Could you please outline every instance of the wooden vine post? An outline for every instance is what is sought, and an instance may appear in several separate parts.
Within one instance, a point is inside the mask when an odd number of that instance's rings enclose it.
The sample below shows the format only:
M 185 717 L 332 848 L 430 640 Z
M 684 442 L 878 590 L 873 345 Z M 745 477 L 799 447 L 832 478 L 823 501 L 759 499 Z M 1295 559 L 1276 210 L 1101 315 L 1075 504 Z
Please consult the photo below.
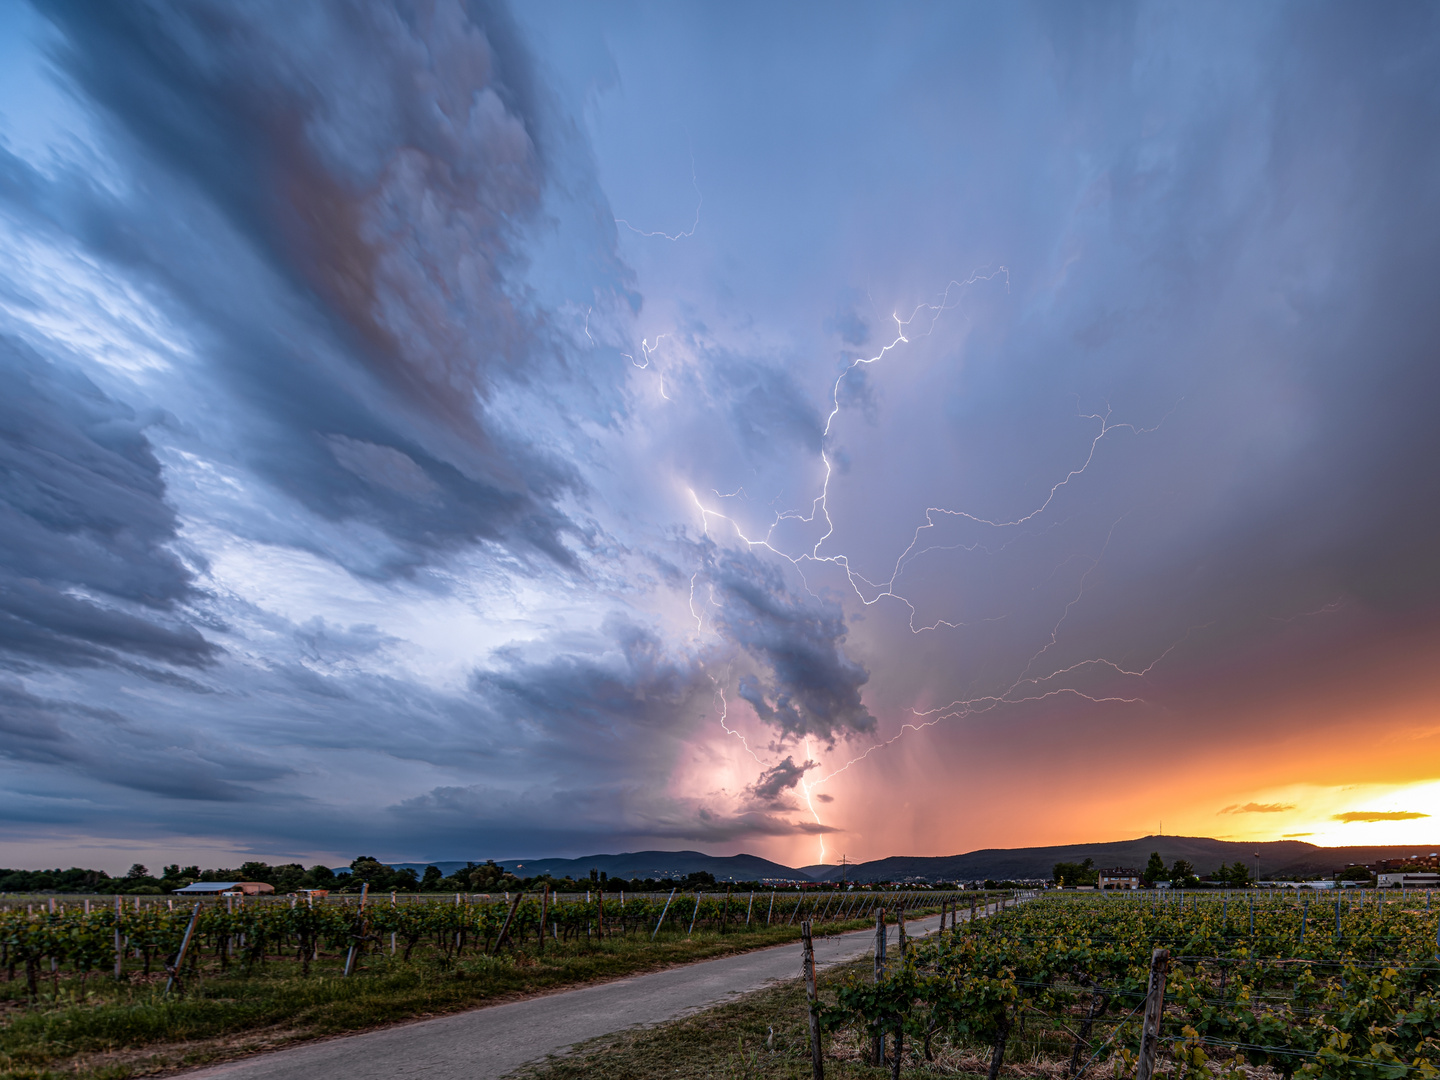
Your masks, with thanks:
M 496 941 L 493 954 L 498 955 L 507 937 L 514 916 L 523 897 L 523 892 L 517 891 L 508 911 Z
M 807 919 L 801 923 L 802 949 L 802 974 L 804 979 L 808 1005 L 809 1030 L 813 1080 L 823 1080 L 824 1075 L 821 1037 L 818 1010 L 818 1001 L 811 921 Z
M 365 934 L 366 926 L 364 914 L 368 893 L 368 882 L 362 884 L 362 888 L 357 919 L 358 924 L 357 933 L 352 933 L 352 941 L 348 951 L 342 977 L 349 977 L 352 973 L 357 952 L 361 944 L 359 938 Z
M 543 886 L 541 902 L 538 951 L 543 954 L 545 945 L 545 937 L 548 920 L 548 906 L 550 890 L 549 884 L 547 883 Z
M 120 896 L 115 895 L 115 919 L 114 942 L 115 961 L 114 966 L 114 979 L 118 982 L 123 980 L 124 944 L 121 928 L 122 902 Z
M 873 981 L 878 985 L 883 980 L 886 957 L 885 909 L 881 907 L 876 910 L 876 919 Z M 883 1063 L 884 1043 L 884 1035 L 877 1026 L 872 1036 L 871 1057 L 871 1064 L 878 1067 Z
M 178 977 L 193 934 L 200 910 L 201 904 L 197 902 L 189 922 L 173 965 L 169 965 L 165 994 L 169 994 L 175 981 Z
M 1152 954 L 1145 1007 L 1136 1080 L 1152 1080 L 1159 1043 L 1165 991 L 1170 954 L 1168 949 L 1156 948 Z

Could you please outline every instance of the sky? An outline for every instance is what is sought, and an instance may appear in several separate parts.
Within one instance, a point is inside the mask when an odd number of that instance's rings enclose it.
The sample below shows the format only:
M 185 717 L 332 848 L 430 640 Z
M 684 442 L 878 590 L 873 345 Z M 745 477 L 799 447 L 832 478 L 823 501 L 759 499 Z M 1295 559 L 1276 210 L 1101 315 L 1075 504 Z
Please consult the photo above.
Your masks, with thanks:
M 792 865 L 1169 834 L 1434 848 L 1440 809 L 1440 304 L 1440 10 L 1429 4 L 1077 4 L 179 3 L 2 2 L 0 36 L 0 863 L 17 866 L 499 858 L 664 848 L 760 854 Z

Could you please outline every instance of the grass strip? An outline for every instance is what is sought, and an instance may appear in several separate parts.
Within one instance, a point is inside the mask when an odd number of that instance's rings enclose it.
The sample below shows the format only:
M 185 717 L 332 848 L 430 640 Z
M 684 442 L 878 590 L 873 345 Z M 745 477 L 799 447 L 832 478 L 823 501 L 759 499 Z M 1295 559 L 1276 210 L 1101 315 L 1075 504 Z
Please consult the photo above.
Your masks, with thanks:
M 366 958 L 364 969 L 351 979 L 340 978 L 344 957 L 322 957 L 303 979 L 292 960 L 276 958 L 249 974 L 209 966 L 182 996 L 164 997 L 162 980 L 118 984 L 98 976 L 61 978 L 54 988 L 47 977 L 39 1005 L 23 1006 L 24 981 L 0 984 L 0 1080 L 123 1080 L 224 1060 L 324 1036 L 365 1030 L 405 1020 L 433 1016 L 548 991 L 725 956 L 799 940 L 799 927 L 778 926 L 756 931 L 696 932 L 693 937 L 664 935 L 653 944 L 642 936 L 608 939 L 602 944 L 551 942 L 541 956 L 532 947 L 498 957 L 472 956 L 444 964 L 428 955 L 406 962 L 380 954 Z M 829 933 L 867 927 L 867 921 L 827 925 Z

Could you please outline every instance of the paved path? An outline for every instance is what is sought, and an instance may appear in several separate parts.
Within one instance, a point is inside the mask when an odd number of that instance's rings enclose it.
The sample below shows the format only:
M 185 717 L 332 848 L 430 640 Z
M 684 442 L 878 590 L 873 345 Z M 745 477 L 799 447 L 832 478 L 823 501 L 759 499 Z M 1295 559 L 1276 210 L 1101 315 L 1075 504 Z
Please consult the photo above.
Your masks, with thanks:
M 800 947 L 798 942 L 584 987 L 276 1051 L 184 1074 L 187 1080 L 377 1080 L 400 1077 L 424 1077 L 428 1080 L 473 1080 L 502 1077 L 521 1066 L 593 1038 L 635 1026 L 658 1024 L 800 974 Z M 872 953 L 875 931 L 864 930 L 815 940 L 817 966 L 829 966 Z M 927 935 L 938 927 L 938 916 L 907 923 L 911 936 Z M 891 927 L 889 941 L 894 943 L 897 931 Z

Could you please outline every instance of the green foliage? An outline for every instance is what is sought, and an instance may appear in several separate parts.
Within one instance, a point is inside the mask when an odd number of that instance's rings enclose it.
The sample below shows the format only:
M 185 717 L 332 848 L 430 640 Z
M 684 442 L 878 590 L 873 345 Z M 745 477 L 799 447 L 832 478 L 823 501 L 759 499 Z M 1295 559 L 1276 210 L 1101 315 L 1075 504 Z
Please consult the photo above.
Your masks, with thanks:
M 853 976 L 821 1010 L 826 1030 L 851 1027 L 865 1039 L 877 1032 L 901 1032 L 917 1040 L 943 1037 L 1002 1056 L 1007 1039 L 1028 1022 L 1032 1032 L 1050 1027 L 1061 1048 L 1076 1038 L 1074 1016 L 1085 1016 L 1113 1036 L 1100 1055 L 1119 1076 L 1132 1075 L 1140 1036 L 1133 1012 L 1143 1003 L 1151 953 L 1158 945 L 1170 948 L 1172 959 L 1162 1023 L 1162 1052 L 1177 1064 L 1156 1069 L 1206 1080 L 1241 1080 L 1240 1068 L 1269 1068 L 1283 1077 L 1391 1080 L 1440 1077 L 1440 960 L 1436 957 L 1440 903 L 1432 911 L 1425 897 L 1333 894 L 1318 900 L 1293 894 L 1232 897 L 1154 893 L 1111 896 L 1055 893 L 919 944 L 877 984 Z
M 1167 871 L 1165 865 L 1158 852 L 1152 852 L 1146 866 L 1141 874 L 1142 884 L 1151 885 L 1158 881 L 1167 880 Z
M 1062 886 L 1095 885 L 1098 879 L 1098 873 L 1091 858 L 1087 858 L 1081 864 L 1062 862 L 1055 864 L 1052 874 L 1055 882 Z

